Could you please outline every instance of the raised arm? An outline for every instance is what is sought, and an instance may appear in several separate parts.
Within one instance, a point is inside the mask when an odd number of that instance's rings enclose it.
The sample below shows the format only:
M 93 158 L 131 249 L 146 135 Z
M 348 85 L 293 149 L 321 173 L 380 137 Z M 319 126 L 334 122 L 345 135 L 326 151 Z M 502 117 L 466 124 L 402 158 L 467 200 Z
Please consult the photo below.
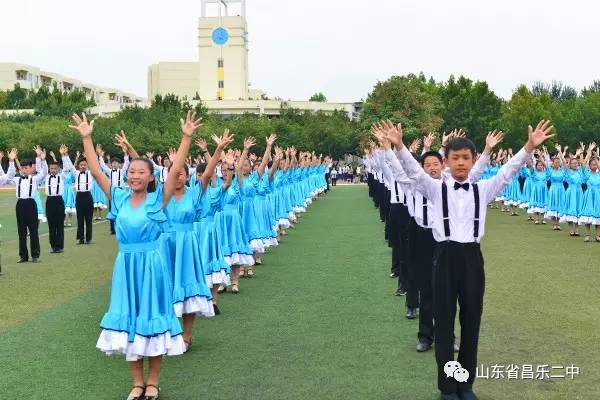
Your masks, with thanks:
M 181 123 L 182 137 L 179 148 L 174 158 L 170 173 L 172 177 L 177 177 L 184 167 L 187 156 L 192 142 L 192 138 L 197 129 L 201 126 L 200 119 L 196 119 L 196 113 L 189 111 L 185 120 L 181 119 Z M 177 183 L 177 179 L 167 179 L 164 186 L 163 197 L 163 208 L 167 206 L 175 190 Z
M 258 171 L 259 176 L 263 177 L 262 176 L 266 167 L 267 166 L 271 156 L 271 152 L 273 144 L 275 141 L 277 137 L 275 134 L 271 134 L 267 139 L 266 137 L 266 146 L 261 163 L 259 166 Z
M 99 161 L 99 164 L 101 169 L 106 175 L 110 176 L 111 171 L 106 164 L 104 160 L 104 152 L 101 145 L 97 144 L 95 148 L 96 150 L 97 157 Z
M 139 154 L 138 153 L 129 142 L 123 130 L 121 130 L 120 133 L 115 135 L 115 139 L 117 146 L 121 147 L 128 155 L 134 159 L 139 158 Z
M 213 141 L 217 144 L 214 154 L 211 157 L 207 150 L 207 153 L 209 158 L 207 164 L 206 168 L 204 172 L 201 177 L 202 190 L 205 190 L 208 186 L 210 180 L 218 162 L 220 159 L 223 151 L 229 144 L 233 142 L 233 135 L 230 135 L 228 129 L 225 129 L 224 133 L 222 137 L 218 137 L 215 135 L 212 136 Z
M 236 173 L 240 188 L 243 183 L 244 179 L 242 171 L 242 167 L 247 158 L 249 150 L 255 144 L 255 140 L 253 137 L 249 137 L 244 140 L 244 148 L 237 163 L 236 168 Z
M 105 194 L 109 202 L 111 193 L 110 191 L 111 183 L 105 174 L 101 171 L 98 159 L 92 139 L 92 134 L 94 126 L 94 120 L 88 123 L 86 115 L 82 113 L 82 118 L 76 114 L 73 114 L 72 117 L 76 125 L 69 125 L 70 128 L 76 131 L 80 134 L 89 168 L 96 182 Z
M 0 184 L 5 184 L 11 181 L 12 181 L 16 174 L 15 161 L 17 154 L 17 150 L 18 149 L 14 148 L 9 151 L 8 156 L 9 160 L 9 164 L 7 172 L 5 174 L 2 170 L 2 175 L 0 175 Z
M 283 151 L 281 148 L 277 147 L 275 149 L 275 157 L 269 172 L 269 180 L 272 181 L 278 168 L 278 166 L 283 157 Z
M 35 178 L 37 180 L 38 184 L 43 181 L 48 174 L 48 166 L 46 160 L 46 150 L 41 148 L 40 146 L 36 146 L 34 149 L 36 153 L 36 171 L 38 172 Z

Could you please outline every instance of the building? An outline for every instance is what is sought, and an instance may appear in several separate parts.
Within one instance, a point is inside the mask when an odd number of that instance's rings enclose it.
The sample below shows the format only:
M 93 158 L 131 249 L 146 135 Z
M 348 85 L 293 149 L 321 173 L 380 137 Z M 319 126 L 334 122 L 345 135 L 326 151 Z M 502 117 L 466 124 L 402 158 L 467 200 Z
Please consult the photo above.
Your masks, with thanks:
M 233 115 L 248 113 L 260 115 L 278 115 L 282 107 L 296 108 L 305 111 L 318 111 L 330 113 L 336 110 L 344 110 L 352 120 L 357 114 L 356 103 L 332 103 L 301 101 L 270 100 L 266 93 L 258 89 L 250 89 L 249 84 L 248 55 L 248 32 L 246 20 L 246 0 L 202 0 L 202 9 L 198 24 L 198 62 L 161 62 L 151 65 L 148 70 L 148 95 L 150 102 L 157 95 L 173 94 L 181 98 L 185 98 L 192 103 L 201 100 L 208 109 L 218 114 Z
M 55 87 L 64 92 L 70 92 L 77 89 L 83 91 L 88 99 L 94 99 L 98 106 L 90 108 L 90 113 L 101 115 L 114 113 L 126 106 L 143 105 L 144 99 L 133 94 L 112 88 L 103 87 L 88 83 L 52 72 L 43 71 L 38 67 L 25 64 L 11 63 L 0 63 L 0 90 L 12 90 L 17 85 L 26 90 L 37 90 L 44 86 L 51 88 Z

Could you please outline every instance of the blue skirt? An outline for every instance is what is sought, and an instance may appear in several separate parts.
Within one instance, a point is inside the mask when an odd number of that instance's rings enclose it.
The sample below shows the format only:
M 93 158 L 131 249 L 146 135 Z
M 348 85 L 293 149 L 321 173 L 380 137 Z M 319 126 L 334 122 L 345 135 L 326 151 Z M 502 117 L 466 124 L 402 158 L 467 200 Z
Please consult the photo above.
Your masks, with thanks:
M 76 201 L 74 192 L 72 187 L 67 185 L 64 189 L 63 195 L 63 199 L 65 204 L 65 214 L 71 215 L 75 215 L 76 213 Z
M 253 251 L 249 246 L 249 242 L 245 233 L 241 217 L 237 205 L 231 204 L 226 204 L 215 216 L 215 220 L 217 235 L 222 251 L 224 258 L 228 265 L 237 265 L 250 266 L 254 264 Z
M 198 238 L 201 259 L 205 275 L 205 281 L 209 288 L 215 285 L 221 285 L 228 286 L 230 283 L 230 267 L 225 261 L 218 241 L 214 216 L 210 216 L 199 219 L 199 221 L 194 223 L 194 229 Z
M 588 187 L 585 193 L 584 193 L 579 221 L 579 224 L 587 224 L 600 225 L 600 187 L 595 186 L 591 186 L 590 187 L 588 183 Z
M 546 217 L 550 218 L 553 217 L 559 217 L 563 210 L 564 198 L 565 194 L 565 190 L 562 182 L 552 184 L 548 192 L 547 200 L 546 205 Z
M 214 316 L 214 311 L 211 292 L 205 281 L 205 273 L 201 260 L 199 242 L 192 223 L 186 224 L 179 224 L 171 223 L 171 231 L 162 235 L 162 249 L 170 266 L 173 285 L 172 299 L 176 316 L 180 317 L 184 314 L 194 314 L 209 317 Z
M 583 191 L 581 185 L 570 185 L 565 192 L 564 199 L 564 204 L 562 213 L 561 220 L 569 222 L 578 222 L 580 215 L 582 207 L 583 201 Z

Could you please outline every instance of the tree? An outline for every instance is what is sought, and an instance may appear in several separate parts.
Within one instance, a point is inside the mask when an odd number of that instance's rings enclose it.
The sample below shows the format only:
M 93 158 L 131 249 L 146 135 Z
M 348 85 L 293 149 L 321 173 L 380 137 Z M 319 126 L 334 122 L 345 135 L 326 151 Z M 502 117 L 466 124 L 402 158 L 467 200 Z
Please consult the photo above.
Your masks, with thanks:
M 326 97 L 322 92 L 319 92 L 314 94 L 310 97 L 309 101 L 320 102 L 327 102 L 327 98 Z

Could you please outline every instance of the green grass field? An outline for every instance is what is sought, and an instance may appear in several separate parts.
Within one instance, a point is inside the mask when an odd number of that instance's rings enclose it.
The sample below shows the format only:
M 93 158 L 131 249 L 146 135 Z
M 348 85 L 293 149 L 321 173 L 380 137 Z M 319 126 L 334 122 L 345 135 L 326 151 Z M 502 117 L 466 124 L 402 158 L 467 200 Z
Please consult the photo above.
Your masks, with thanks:
M 241 282 L 241 294 L 221 296 L 222 316 L 196 323 L 193 349 L 184 356 L 166 359 L 161 377 L 162 400 L 224 399 L 291 400 L 302 399 L 390 399 L 437 400 L 434 353 L 419 354 L 415 351 L 417 323 L 404 318 L 404 299 L 393 296 L 396 282 L 388 278 L 390 253 L 383 240 L 383 229 L 364 187 L 339 187 L 320 201 L 315 202 L 296 229 L 265 257 L 265 265 L 257 268 L 257 278 Z M 479 353 L 479 364 L 579 366 L 580 374 L 572 379 L 535 380 L 478 379 L 476 389 L 480 399 L 600 399 L 600 320 L 598 310 L 600 275 L 600 244 L 587 244 L 544 226 L 529 225 L 523 218 L 509 217 L 494 210 L 489 213 L 484 250 L 486 261 L 486 292 Z M 123 359 L 107 357 L 95 349 L 99 321 L 107 307 L 115 244 L 105 223 L 96 225 L 93 245 L 75 247 L 74 230 L 66 234 L 66 253 L 50 256 L 47 235 L 41 238 L 43 251 L 40 264 L 16 264 L 17 250 L 14 223 L 14 193 L 1 193 L 0 198 L 0 222 L 2 226 L 2 267 L 6 275 L 0 278 L 0 399 L 124 399 L 131 388 L 128 367 Z

